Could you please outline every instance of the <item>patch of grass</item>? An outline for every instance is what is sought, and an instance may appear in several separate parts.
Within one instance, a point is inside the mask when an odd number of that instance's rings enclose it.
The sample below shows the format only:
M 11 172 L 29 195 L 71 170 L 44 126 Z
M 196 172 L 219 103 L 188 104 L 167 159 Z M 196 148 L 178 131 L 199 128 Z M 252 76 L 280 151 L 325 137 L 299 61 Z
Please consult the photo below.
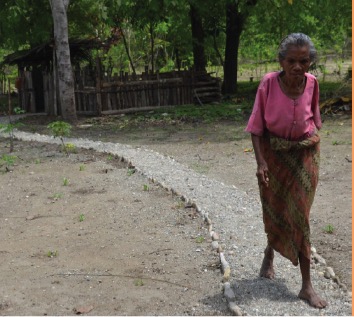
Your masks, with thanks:
M 128 168 L 127 175 L 128 173 L 128 177 L 129 176 L 133 175 L 136 171 L 135 168 Z
M 80 165 L 79 167 L 79 171 L 84 171 L 85 170 L 85 166 L 84 165 Z
M 149 191 L 149 186 L 146 184 L 143 185 L 143 190 L 145 191 Z
M 203 243 L 205 240 L 206 239 L 202 236 L 199 236 L 195 239 L 196 243 Z
M 144 284 L 143 280 L 141 279 L 135 279 L 134 281 L 134 285 L 137 286 L 143 286 Z
M 57 200 L 63 197 L 63 194 L 61 193 L 56 193 L 51 197 L 56 200 Z
M 83 222 L 85 219 L 85 218 L 84 214 L 80 214 L 79 217 L 79 222 Z
M 40 159 L 36 159 L 35 162 L 35 164 L 40 164 L 41 162 L 41 160 Z
M 13 166 L 15 163 L 17 159 L 17 156 L 13 155 L 9 155 L 3 154 L 0 158 L 0 164 L 3 163 L 7 165 L 5 166 Z
M 62 145 L 63 150 L 67 153 L 76 153 L 76 146 L 74 144 L 70 143 L 65 143 L 67 144 Z
M 334 226 L 330 224 L 329 224 L 327 225 L 326 225 L 324 229 L 325 233 L 330 234 L 332 234 L 334 231 Z
M 63 186 L 68 186 L 69 184 L 69 179 L 65 177 L 63 179 Z
M 47 256 L 51 258 L 59 256 L 58 255 L 58 251 L 51 251 L 51 250 L 47 252 Z

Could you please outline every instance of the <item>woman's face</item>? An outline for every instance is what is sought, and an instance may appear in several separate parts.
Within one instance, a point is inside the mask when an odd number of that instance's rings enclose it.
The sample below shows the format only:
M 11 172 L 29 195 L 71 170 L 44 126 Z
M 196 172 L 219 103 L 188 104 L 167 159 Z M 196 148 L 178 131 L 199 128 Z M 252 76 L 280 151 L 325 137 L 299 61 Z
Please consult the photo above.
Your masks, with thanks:
M 308 46 L 291 46 L 288 50 L 285 59 L 280 61 L 280 64 L 285 72 L 285 73 L 288 78 L 292 78 L 296 79 L 297 78 L 302 79 L 304 75 L 308 70 L 311 64 L 310 55 Z

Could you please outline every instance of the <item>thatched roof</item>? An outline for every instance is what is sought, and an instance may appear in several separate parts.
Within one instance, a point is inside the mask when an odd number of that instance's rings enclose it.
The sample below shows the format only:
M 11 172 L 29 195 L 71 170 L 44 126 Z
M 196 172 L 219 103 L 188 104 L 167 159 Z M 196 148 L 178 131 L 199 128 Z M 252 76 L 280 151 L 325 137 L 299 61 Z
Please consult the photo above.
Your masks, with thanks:
M 48 64 L 52 61 L 53 55 L 53 41 L 43 44 L 37 46 L 31 49 L 23 50 L 18 51 L 13 53 L 6 56 L 1 64 L 16 65 L 16 64 L 20 67 L 26 67 L 41 64 Z M 96 39 L 74 39 L 69 41 L 71 58 L 73 64 L 83 60 L 90 60 L 90 50 L 101 47 L 104 45 Z

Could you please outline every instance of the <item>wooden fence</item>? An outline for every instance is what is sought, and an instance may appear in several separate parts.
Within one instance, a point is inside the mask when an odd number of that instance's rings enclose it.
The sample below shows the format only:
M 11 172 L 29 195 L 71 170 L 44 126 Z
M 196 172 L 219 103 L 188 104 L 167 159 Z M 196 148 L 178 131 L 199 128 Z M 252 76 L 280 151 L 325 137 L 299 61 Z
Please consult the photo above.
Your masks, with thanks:
M 80 80 L 76 82 L 75 89 L 76 107 L 78 113 L 93 114 L 111 114 L 132 111 L 152 109 L 158 107 L 189 104 L 198 103 L 202 104 L 221 100 L 221 90 L 220 79 L 211 76 L 205 73 L 197 73 L 189 71 L 177 72 L 151 74 L 143 73 L 139 76 L 131 76 L 126 73 L 112 78 L 96 78 L 96 86 L 85 86 L 86 79 L 84 74 L 79 75 Z
M 106 76 L 104 71 L 98 68 L 92 69 L 85 68 L 74 72 L 76 110 L 78 114 L 93 115 L 110 114 L 152 109 L 158 107 L 180 105 L 197 103 L 202 104 L 221 100 L 221 80 L 206 73 L 187 71 L 149 74 L 147 71 L 135 76 L 124 73 L 110 77 Z M 51 115 L 60 115 L 59 97 L 59 90 L 54 94 L 54 86 L 53 73 L 42 72 L 38 81 L 38 72 L 35 76 L 29 71 L 23 71 L 18 79 L 19 106 L 27 112 L 44 112 Z

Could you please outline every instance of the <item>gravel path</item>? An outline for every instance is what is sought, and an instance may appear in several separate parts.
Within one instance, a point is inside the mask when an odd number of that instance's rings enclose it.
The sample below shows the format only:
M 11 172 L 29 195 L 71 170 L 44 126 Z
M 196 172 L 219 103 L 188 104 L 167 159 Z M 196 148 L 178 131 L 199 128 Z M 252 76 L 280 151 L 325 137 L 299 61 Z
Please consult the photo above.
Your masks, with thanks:
M 194 204 L 205 220 L 211 222 L 209 229 L 211 235 L 216 233 L 220 237 L 214 239 L 214 248 L 222 247 L 220 256 L 224 265 L 224 279 L 225 295 L 234 314 L 240 313 L 254 316 L 279 315 L 311 316 L 320 315 L 352 315 L 351 293 L 338 285 L 333 278 L 325 278 L 323 274 L 324 268 L 323 264 L 314 264 L 311 272 L 314 286 L 323 297 L 329 302 L 329 306 L 323 310 L 311 308 L 307 303 L 298 299 L 297 294 L 301 287 L 301 280 L 299 268 L 294 266 L 287 260 L 279 256 L 275 257 L 276 278 L 272 280 L 259 278 L 258 275 L 266 239 L 264 232 L 260 204 L 258 200 L 251 197 L 244 192 L 233 186 L 229 186 L 195 172 L 171 158 L 145 148 L 135 148 L 131 146 L 115 143 L 106 143 L 82 139 L 66 139 L 71 143 L 78 147 L 109 153 L 120 157 L 134 166 L 136 170 L 151 180 L 183 197 L 189 202 Z M 22 132 L 15 132 L 17 138 L 26 141 L 35 141 L 51 143 L 61 143 L 58 139 L 47 136 Z M 228 275 L 228 268 L 232 270 Z

